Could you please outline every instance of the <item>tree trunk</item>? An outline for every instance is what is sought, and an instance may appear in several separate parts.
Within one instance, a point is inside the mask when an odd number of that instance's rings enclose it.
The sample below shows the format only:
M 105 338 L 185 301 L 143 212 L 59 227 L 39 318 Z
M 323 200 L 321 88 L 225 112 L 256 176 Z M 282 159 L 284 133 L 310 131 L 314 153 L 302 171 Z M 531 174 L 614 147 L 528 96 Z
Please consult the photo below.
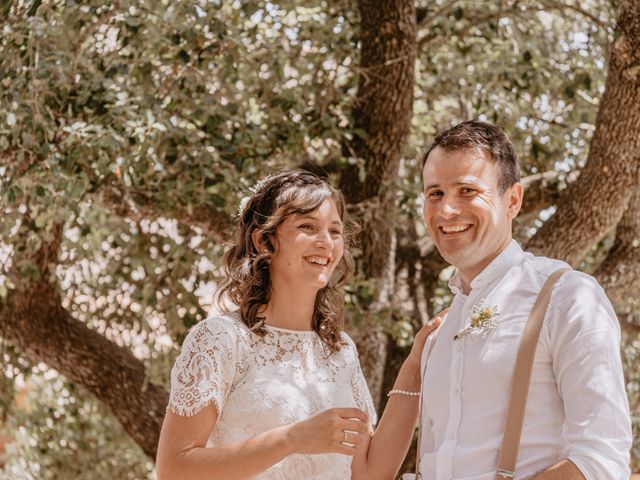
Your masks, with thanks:
M 616 304 L 630 304 L 638 293 L 640 282 L 640 187 L 636 187 L 626 210 L 616 228 L 615 241 L 606 258 L 600 265 L 595 275 L 599 282 L 606 291 L 609 298 Z M 619 315 L 622 329 L 629 331 L 640 332 L 640 324 L 633 321 L 633 315 L 629 308 Z
M 366 179 L 360 181 L 358 165 L 352 165 L 343 172 L 340 186 L 350 204 L 359 206 L 362 212 L 361 221 L 362 272 L 366 277 L 379 280 L 376 302 L 369 306 L 369 319 L 366 326 L 359 330 L 365 334 L 357 340 L 362 365 L 376 404 L 380 396 L 388 339 L 375 315 L 389 306 L 389 297 L 392 293 L 394 244 L 393 232 L 396 201 L 391 185 L 398 172 L 399 163 L 409 135 L 415 77 L 414 68 L 416 53 L 416 15 L 414 2 L 410 0 L 360 0 L 358 4 L 361 17 L 361 68 L 356 105 L 354 109 L 355 129 L 363 131 L 364 135 L 355 137 L 345 150 L 352 156 L 363 159 L 366 165 Z
M 640 187 L 636 187 L 630 200 L 627 208 L 616 228 L 616 236 L 615 241 L 607 256 L 597 269 L 596 276 L 613 303 L 630 301 L 631 297 L 636 295 L 640 281 Z
M 591 144 L 587 163 L 580 176 L 558 203 L 556 212 L 540 229 L 527 245 L 527 249 L 547 256 L 564 259 L 574 266 L 585 256 L 591 246 L 598 241 L 618 223 L 636 186 L 640 185 L 640 87 L 640 1 L 636 0 L 621 1 L 616 34 L 617 38 L 612 45 L 609 63 L 609 71 L 596 122 L 596 130 Z

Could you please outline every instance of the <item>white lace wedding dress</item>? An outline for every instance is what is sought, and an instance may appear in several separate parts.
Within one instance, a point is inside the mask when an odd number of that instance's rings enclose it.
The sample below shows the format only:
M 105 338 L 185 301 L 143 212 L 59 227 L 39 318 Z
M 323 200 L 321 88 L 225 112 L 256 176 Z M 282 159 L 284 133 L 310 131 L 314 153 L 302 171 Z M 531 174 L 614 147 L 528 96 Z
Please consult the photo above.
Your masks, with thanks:
M 327 409 L 337 407 L 356 407 L 368 413 L 375 424 L 376 418 L 372 400 L 361 370 L 355 346 L 346 333 L 341 334 L 346 345 L 331 355 L 314 331 L 297 331 L 268 327 L 264 338 L 252 333 L 240 320 L 237 314 L 212 317 L 197 324 L 188 335 L 171 374 L 171 393 L 168 409 L 179 415 L 190 416 L 212 402 L 220 415 L 206 446 L 218 446 L 243 440 L 279 426 L 304 420 Z M 350 478 L 351 457 L 339 454 L 306 455 L 294 454 L 253 478 L 261 480 L 288 480 L 292 479 L 343 480 Z

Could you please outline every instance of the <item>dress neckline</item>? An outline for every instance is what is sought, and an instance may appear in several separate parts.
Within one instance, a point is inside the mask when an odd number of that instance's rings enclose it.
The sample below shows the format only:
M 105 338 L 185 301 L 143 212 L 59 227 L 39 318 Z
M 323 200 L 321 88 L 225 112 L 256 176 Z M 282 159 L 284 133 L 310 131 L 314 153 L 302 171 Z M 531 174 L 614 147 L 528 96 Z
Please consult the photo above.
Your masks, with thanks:
M 289 329 L 281 327 L 271 326 L 273 325 L 264 324 L 264 327 L 268 330 L 278 332 L 293 334 L 308 335 L 317 333 L 314 331 L 316 330 L 299 330 Z

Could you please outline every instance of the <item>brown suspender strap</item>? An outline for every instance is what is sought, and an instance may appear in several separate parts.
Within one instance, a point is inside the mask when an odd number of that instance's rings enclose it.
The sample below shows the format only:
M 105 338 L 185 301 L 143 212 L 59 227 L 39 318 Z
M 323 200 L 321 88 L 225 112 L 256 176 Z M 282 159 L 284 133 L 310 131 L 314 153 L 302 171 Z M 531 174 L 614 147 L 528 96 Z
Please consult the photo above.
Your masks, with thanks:
M 535 352 L 541 328 L 548 306 L 553 287 L 563 273 L 571 269 L 565 268 L 552 273 L 548 278 L 534 304 L 522 335 L 514 369 L 504 432 L 499 454 L 498 466 L 496 474 L 496 480 L 515 478 L 515 469 L 520 442 Z

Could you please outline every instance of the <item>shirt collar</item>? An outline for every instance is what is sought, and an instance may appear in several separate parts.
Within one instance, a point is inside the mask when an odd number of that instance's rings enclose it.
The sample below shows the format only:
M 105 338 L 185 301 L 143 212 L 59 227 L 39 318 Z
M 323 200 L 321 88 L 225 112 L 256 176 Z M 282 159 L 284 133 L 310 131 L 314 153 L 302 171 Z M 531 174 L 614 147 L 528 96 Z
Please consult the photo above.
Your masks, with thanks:
M 470 287 L 473 289 L 480 287 L 503 275 L 510 267 L 519 262 L 524 254 L 524 252 L 520 246 L 515 240 L 511 240 L 508 246 L 478 275 L 472 281 Z M 463 293 L 462 286 L 462 281 L 457 270 L 450 279 L 448 283 L 450 289 L 455 295 L 459 295 Z

